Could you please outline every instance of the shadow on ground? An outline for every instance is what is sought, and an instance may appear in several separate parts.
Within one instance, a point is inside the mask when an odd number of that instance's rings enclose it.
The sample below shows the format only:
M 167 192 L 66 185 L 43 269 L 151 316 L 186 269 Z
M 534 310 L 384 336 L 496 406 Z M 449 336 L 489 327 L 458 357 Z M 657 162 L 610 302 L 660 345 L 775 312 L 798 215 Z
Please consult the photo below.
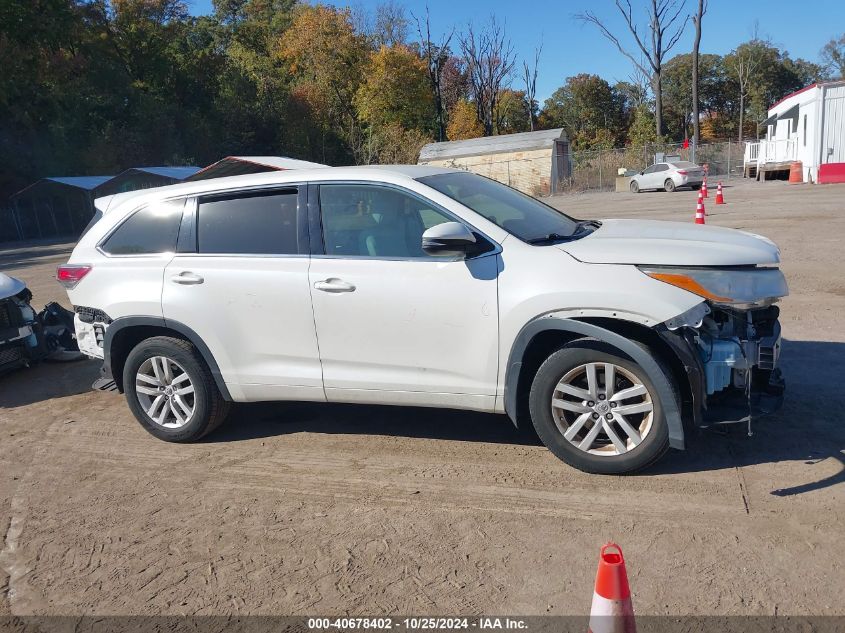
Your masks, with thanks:
M 698 431 L 688 438 L 688 450 L 671 452 L 641 476 L 710 471 L 784 461 L 804 461 L 808 468 L 807 484 L 771 491 L 773 495 L 788 496 L 830 487 L 845 482 L 845 397 L 839 384 L 845 372 L 845 343 L 784 341 L 781 363 L 787 380 L 787 395 L 783 410 L 775 415 L 752 421 L 753 436 L 748 438 L 746 425 L 736 425 L 715 431 Z M 391 436 L 532 446 L 541 444 L 532 429 L 516 429 L 506 416 L 451 410 L 383 406 L 286 402 L 236 405 L 226 425 L 204 441 L 212 443 L 233 442 L 300 432 Z M 99 363 L 91 361 L 63 364 L 44 363 L 34 368 L 0 376 L 0 408 L 21 406 L 45 400 L 87 392 L 98 373 Z M 828 459 L 836 459 L 843 465 L 837 475 L 812 481 L 812 466 Z
M 99 375 L 100 362 L 84 360 L 79 361 L 58 363 L 45 361 L 29 368 L 21 368 L 0 375 L 0 409 L 24 406 L 48 400 L 90 392 L 92 383 Z
M 746 425 L 697 432 L 689 438 L 687 451 L 674 451 L 640 476 L 707 471 L 785 461 L 804 461 L 808 467 L 830 458 L 838 460 L 844 466 L 837 475 L 799 486 L 772 491 L 774 495 L 787 496 L 824 488 L 845 482 L 845 398 L 839 388 L 839 377 L 845 375 L 845 343 L 784 341 L 782 361 L 788 384 L 787 398 L 781 413 L 751 422 L 752 437 L 748 437 Z M 506 416 L 446 410 L 356 405 L 295 403 L 258 403 L 238 406 L 226 426 L 207 440 L 211 442 L 235 441 L 300 432 L 395 436 L 522 445 L 540 445 L 533 430 L 517 430 Z
M 777 414 L 751 422 L 752 437 L 747 436 L 747 427 L 739 425 L 724 429 L 722 433 L 705 430 L 690 442 L 689 451 L 672 453 L 650 470 L 648 474 L 704 471 L 786 461 L 803 461 L 808 468 L 808 479 L 812 479 L 811 467 L 828 459 L 839 461 L 840 469 L 835 475 L 793 487 L 774 490 L 770 493 L 777 496 L 789 496 L 826 488 L 845 482 L 845 394 L 840 385 L 845 372 L 845 343 L 784 340 L 780 363 L 787 381 L 787 391 L 783 409 Z
M 207 440 L 214 442 L 238 441 L 298 432 L 365 435 L 380 435 L 458 441 L 483 442 L 522 445 L 541 445 L 535 434 L 517 429 L 507 416 L 443 409 L 342 404 L 308 403 L 257 403 L 237 405 L 226 425 Z

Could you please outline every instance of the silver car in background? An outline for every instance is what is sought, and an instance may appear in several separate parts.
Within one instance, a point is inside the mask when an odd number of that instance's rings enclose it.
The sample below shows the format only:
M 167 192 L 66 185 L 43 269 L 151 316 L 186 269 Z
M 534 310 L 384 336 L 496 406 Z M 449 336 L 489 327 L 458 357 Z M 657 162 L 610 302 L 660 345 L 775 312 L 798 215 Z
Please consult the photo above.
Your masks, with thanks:
M 697 164 L 687 161 L 668 162 L 656 163 L 638 174 L 631 177 L 630 184 L 630 191 L 635 194 L 647 189 L 658 190 L 662 189 L 668 192 L 672 192 L 677 188 L 686 186 L 696 189 L 700 188 L 704 177 L 704 169 Z

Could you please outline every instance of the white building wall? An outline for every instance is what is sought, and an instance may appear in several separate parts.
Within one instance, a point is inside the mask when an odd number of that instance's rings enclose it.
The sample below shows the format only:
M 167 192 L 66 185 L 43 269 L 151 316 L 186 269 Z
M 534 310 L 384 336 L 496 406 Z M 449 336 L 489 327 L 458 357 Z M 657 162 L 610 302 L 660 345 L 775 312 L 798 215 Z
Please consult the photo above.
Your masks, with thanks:
M 845 85 L 824 87 L 823 118 L 821 134 L 821 143 L 818 154 L 820 163 L 845 163 Z
M 817 120 L 818 109 L 816 101 L 812 101 L 801 105 L 799 109 L 799 117 L 796 137 L 797 145 L 797 159 L 803 163 L 803 173 L 805 182 L 816 181 L 817 175 L 818 135 Z
M 797 160 L 802 162 L 804 181 L 818 182 L 819 165 L 827 163 L 845 163 L 845 83 L 836 82 L 832 84 L 822 84 L 805 90 L 786 99 L 768 110 L 769 117 L 782 115 L 797 105 L 799 109 L 799 115 L 794 130 L 789 120 L 780 120 L 768 125 L 766 138 L 759 142 L 756 155 L 747 150 L 745 162 L 755 162 L 766 163 L 781 163 L 785 161 Z

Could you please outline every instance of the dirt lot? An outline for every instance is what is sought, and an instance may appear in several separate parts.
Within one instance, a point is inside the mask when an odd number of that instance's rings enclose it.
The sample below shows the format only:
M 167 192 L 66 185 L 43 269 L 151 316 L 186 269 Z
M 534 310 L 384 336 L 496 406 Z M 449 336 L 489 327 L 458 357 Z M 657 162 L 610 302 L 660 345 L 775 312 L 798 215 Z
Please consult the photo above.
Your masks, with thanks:
M 98 369 L 94 362 L 42 366 L 0 378 L 0 576 L 0 614 L 482 614 L 583 614 L 589 609 L 599 545 L 612 538 L 624 547 L 637 614 L 845 614 L 842 577 L 845 510 L 845 275 L 842 270 L 845 227 L 845 186 L 811 187 L 774 182 L 737 184 L 724 190 L 729 205 L 709 208 L 708 222 L 763 233 L 780 243 L 792 295 L 782 303 L 785 342 L 782 360 L 790 391 L 782 414 L 756 425 L 753 438 L 738 429 L 727 436 L 704 433 L 644 475 L 620 478 L 583 475 L 559 462 L 542 447 L 518 434 L 505 417 L 446 411 L 295 404 L 242 406 L 222 431 L 196 446 L 169 445 L 152 438 L 133 420 L 120 394 L 89 391 Z M 553 201 L 577 217 L 646 217 L 692 221 L 695 193 L 574 194 Z M 35 293 L 35 305 L 66 297 L 50 276 L 69 248 L 55 245 L 0 252 L 0 270 L 23 278 Z

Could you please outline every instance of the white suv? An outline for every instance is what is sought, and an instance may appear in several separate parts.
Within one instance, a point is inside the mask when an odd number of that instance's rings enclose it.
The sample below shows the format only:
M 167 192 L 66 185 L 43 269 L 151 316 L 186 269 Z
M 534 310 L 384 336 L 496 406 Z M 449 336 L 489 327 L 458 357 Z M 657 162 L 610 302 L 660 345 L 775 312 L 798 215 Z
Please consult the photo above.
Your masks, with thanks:
M 84 353 L 104 360 L 100 387 L 113 381 L 142 425 L 157 438 L 177 442 L 197 440 L 222 424 L 232 402 L 288 400 L 455 408 L 506 414 L 518 425 L 532 424 L 545 445 L 563 461 L 588 472 L 625 473 L 650 465 L 670 447 L 683 448 L 690 429 L 730 421 L 749 421 L 751 414 L 776 410 L 784 387 L 776 367 L 780 338 L 776 299 L 788 293 L 775 244 L 762 237 L 726 228 L 637 220 L 577 221 L 502 184 L 464 171 L 414 166 L 386 166 L 289 171 L 201 181 L 97 199 L 97 214 L 58 276 L 75 307 L 78 343 Z

